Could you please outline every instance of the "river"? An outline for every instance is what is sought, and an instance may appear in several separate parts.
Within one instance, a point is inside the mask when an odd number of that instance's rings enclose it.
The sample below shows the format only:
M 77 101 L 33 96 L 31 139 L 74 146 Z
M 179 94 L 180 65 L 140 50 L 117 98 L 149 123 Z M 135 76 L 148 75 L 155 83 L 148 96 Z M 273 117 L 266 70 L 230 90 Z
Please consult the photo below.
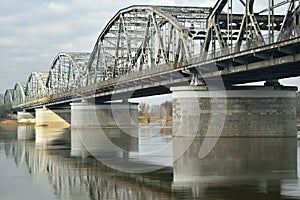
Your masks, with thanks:
M 80 200 L 89 199 L 166 199 L 216 199 L 220 200 L 239 199 L 300 199 L 299 163 L 300 159 L 300 144 L 295 142 L 295 147 L 289 142 L 279 143 L 292 146 L 292 153 L 287 157 L 286 155 L 280 156 L 282 148 L 278 152 L 270 141 L 252 141 L 237 141 L 230 138 L 230 147 L 227 151 L 236 151 L 234 144 L 244 145 L 251 143 L 257 148 L 249 154 L 246 161 L 234 153 L 235 156 L 225 156 L 224 149 L 227 145 L 227 141 L 221 141 L 223 150 L 214 149 L 213 155 L 208 160 L 201 163 L 188 162 L 189 158 L 185 157 L 173 164 L 171 128 L 155 126 L 150 127 L 140 126 L 140 139 L 128 142 L 125 138 L 123 142 L 130 153 L 116 156 L 121 160 L 125 158 L 129 160 L 129 169 L 138 166 L 146 171 L 137 171 L 140 173 L 133 173 L 117 167 L 120 160 L 115 160 L 107 155 L 104 160 L 86 149 L 80 148 L 72 148 L 72 130 L 59 128 L 24 126 L 0 126 L 0 199 L 5 200 L 76 199 Z M 274 170 L 270 174 L 268 169 L 279 167 L 283 170 L 279 172 Z M 174 173 L 178 173 L 176 177 L 185 177 L 184 181 L 175 179 Z M 261 148 L 267 144 L 269 148 Z M 264 153 L 271 148 L 270 153 Z M 239 155 L 246 156 L 240 151 Z M 110 165 L 113 159 L 114 166 Z M 121 140 L 119 145 L 123 145 Z M 195 175 L 194 172 L 200 173 Z

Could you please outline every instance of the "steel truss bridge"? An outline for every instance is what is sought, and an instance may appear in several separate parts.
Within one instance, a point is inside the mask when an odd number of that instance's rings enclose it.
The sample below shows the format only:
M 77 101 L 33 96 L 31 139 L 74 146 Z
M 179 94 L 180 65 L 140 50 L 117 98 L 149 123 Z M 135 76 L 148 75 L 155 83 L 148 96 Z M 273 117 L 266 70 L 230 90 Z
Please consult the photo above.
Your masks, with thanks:
M 213 81 L 220 76 L 225 86 L 256 81 L 268 81 L 272 83 L 280 78 L 300 76 L 300 17 L 299 0 L 287 0 L 277 3 L 272 0 L 268 0 L 268 8 L 260 11 L 254 10 L 255 0 L 218 0 L 214 7 L 186 7 L 164 6 L 133 6 L 120 10 L 107 24 L 99 36 L 92 52 L 67 52 L 59 53 L 54 59 L 48 72 L 32 72 L 25 83 L 16 83 L 13 89 L 6 90 L 5 94 L 0 96 L 0 103 L 12 106 L 12 110 L 32 109 L 37 107 L 64 104 L 83 99 L 95 99 L 99 102 L 115 99 L 124 99 L 131 97 L 140 97 L 171 92 L 168 87 L 178 85 L 200 85 Z M 238 4 L 243 7 L 241 13 L 235 13 L 233 7 Z M 282 6 L 286 7 L 285 13 L 276 14 L 276 9 Z

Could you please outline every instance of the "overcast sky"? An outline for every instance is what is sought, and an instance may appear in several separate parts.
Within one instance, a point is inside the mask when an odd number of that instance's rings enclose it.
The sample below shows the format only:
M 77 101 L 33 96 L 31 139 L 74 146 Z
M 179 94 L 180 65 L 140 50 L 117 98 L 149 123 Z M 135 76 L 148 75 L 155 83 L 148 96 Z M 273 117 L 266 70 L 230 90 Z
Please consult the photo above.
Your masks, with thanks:
M 113 0 L 115 1 L 90 0 L 1 0 L 0 17 L 0 93 L 4 93 L 7 88 L 13 88 L 16 82 L 26 82 L 31 72 L 36 71 L 48 71 L 55 56 L 60 52 L 68 51 L 83 52 L 91 52 L 100 33 L 109 20 L 114 16 L 117 11 L 125 7 L 132 5 L 150 4 L 151 5 L 176 5 L 197 6 L 202 7 L 209 6 L 213 7 L 217 0 L 149 0 Z M 259 9 L 266 8 L 260 2 L 255 6 Z

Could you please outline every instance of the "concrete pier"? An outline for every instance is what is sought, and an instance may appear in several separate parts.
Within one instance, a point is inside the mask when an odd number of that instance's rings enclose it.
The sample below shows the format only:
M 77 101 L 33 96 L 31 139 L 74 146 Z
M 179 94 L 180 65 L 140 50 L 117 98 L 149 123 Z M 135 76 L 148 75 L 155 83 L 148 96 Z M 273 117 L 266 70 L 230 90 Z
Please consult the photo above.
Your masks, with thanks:
M 280 177 L 296 177 L 297 173 L 296 148 L 296 88 L 293 87 L 273 86 L 267 87 L 236 87 L 229 90 L 217 90 L 210 91 L 205 87 L 176 87 L 171 89 L 173 92 L 173 132 L 174 182 L 183 182 L 204 180 L 227 179 L 238 177 L 251 177 L 254 173 L 256 178 L 262 177 L 274 177 L 274 173 Z
M 19 124 L 34 124 L 35 122 L 35 118 L 34 113 L 24 111 L 20 111 L 18 112 L 17 113 L 17 120 Z
M 70 126 L 71 118 L 71 111 L 70 107 L 65 108 L 61 108 L 51 109 L 43 107 L 44 108 L 37 109 L 35 110 L 36 116 L 36 126 L 55 126 L 66 127 Z

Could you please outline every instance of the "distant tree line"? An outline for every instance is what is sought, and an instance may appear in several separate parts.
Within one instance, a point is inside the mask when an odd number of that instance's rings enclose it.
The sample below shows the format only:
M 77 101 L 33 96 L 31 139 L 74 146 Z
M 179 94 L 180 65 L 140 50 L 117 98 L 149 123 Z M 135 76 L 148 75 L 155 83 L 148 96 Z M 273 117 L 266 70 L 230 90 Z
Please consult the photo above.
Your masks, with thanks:
M 2 105 L 0 107 L 0 119 L 2 119 L 6 117 L 6 110 L 7 112 L 6 106 Z
M 139 104 L 139 116 L 140 122 L 144 123 L 157 122 L 170 122 L 172 119 L 172 102 L 170 101 L 166 101 L 160 104 L 154 104 L 150 106 L 149 104 L 143 102 Z

